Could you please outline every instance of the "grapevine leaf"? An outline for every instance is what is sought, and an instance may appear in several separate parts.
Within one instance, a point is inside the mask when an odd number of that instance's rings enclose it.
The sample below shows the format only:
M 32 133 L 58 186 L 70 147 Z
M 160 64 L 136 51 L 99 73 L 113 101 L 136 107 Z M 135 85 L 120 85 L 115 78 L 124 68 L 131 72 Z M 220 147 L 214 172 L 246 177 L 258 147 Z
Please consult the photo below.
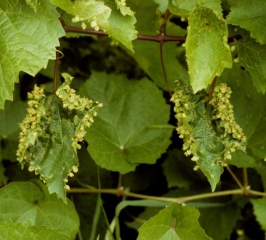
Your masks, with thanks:
M 243 39 L 238 44 L 238 53 L 239 63 L 246 68 L 246 69 L 250 74 L 252 77 L 253 82 L 258 92 L 260 92 L 265 93 L 266 89 L 266 70 L 265 72 L 266 66 L 266 45 L 260 45 L 259 43 L 255 42 L 255 40 L 249 37 L 249 33 L 245 31 L 241 31 Z
M 38 0 L 25 0 L 26 4 L 27 4 L 36 12 L 37 12 L 38 2 Z
M 199 208 L 200 214 L 199 222 L 200 224 L 206 232 L 206 234 L 216 240 L 219 240 L 230 239 L 230 236 L 238 220 L 242 219 L 240 209 L 235 203 L 226 204 L 224 203 L 220 205 L 222 206 L 218 206 L 210 208 Z
M 168 188 L 176 187 L 180 188 L 189 189 L 189 188 L 193 182 L 193 180 L 198 179 L 194 177 L 197 176 L 197 175 L 193 169 L 193 162 L 188 159 L 184 155 L 183 151 L 181 150 L 174 150 L 168 152 L 168 156 L 167 158 L 162 165 L 163 167 L 164 174 L 167 180 L 168 186 Z
M 97 111 L 101 104 L 81 97 L 75 94 L 75 90 L 71 89 L 69 85 L 74 78 L 64 72 L 63 75 L 65 82 L 57 89 L 56 94 L 45 96 L 42 89 L 35 86 L 33 92 L 29 94 L 28 113 L 23 121 L 20 125 L 21 129 L 19 144 L 17 152 L 17 158 L 23 167 L 25 163 L 29 165 L 29 171 L 35 171 L 35 174 L 40 174 L 40 179 L 44 181 L 47 185 L 50 193 L 55 193 L 66 202 L 65 190 L 70 188 L 66 183 L 68 176 L 73 176 L 73 172 L 78 172 L 78 159 L 76 151 L 81 147 L 79 143 L 83 141 L 86 133 L 86 129 L 90 126 L 93 121 L 93 116 L 97 116 Z
M 68 13 L 74 16 L 73 21 L 78 22 L 82 22 L 86 26 L 87 23 L 96 30 L 102 29 L 104 31 L 110 36 L 121 43 L 130 50 L 133 51 L 132 42 L 137 37 L 134 25 L 136 21 L 134 15 L 124 15 L 115 7 L 115 3 L 109 5 L 105 5 L 104 2 L 92 0 L 90 1 L 81 1 L 61 0 L 51 0 L 52 4 L 64 10 Z
M 86 139 L 89 143 L 88 151 L 97 164 L 102 167 L 107 169 L 124 173 L 134 170 L 139 163 L 154 163 L 166 149 L 170 143 L 169 138 L 171 134 L 172 130 L 164 127 L 160 128 L 160 125 L 166 126 L 169 118 L 169 108 L 165 103 L 161 93 L 151 82 L 146 79 L 138 81 L 130 81 L 122 77 L 114 75 L 107 75 L 103 73 L 93 73 L 91 79 L 80 89 L 80 93 L 93 99 L 98 99 L 103 103 L 103 107 L 94 123 L 87 132 Z
M 10 220 L 8 220 L 4 222 L 0 222 L 0 230 L 1 234 L 0 236 L 0 240 L 27 240 L 31 239 L 38 240 L 53 240 L 55 239 L 60 240 L 70 240 L 71 238 L 67 235 L 56 230 L 47 228 L 44 226 L 38 226 L 40 227 L 32 226 L 26 226 L 20 223 L 16 224 Z
M 221 18 L 222 16 L 221 0 L 189 0 L 191 1 L 183 0 L 170 0 L 168 6 L 170 11 L 175 14 L 182 17 L 189 17 L 190 14 L 194 9 L 197 5 L 200 5 L 213 10 L 213 11 L 217 16 Z
M 178 121 L 178 125 L 177 130 L 184 142 L 183 147 L 186 156 L 193 155 L 192 160 L 196 162 L 195 170 L 200 168 L 208 180 L 211 186 L 213 192 L 218 182 L 223 171 L 223 167 L 220 164 L 224 162 L 224 158 L 223 154 L 226 149 L 226 138 L 225 140 L 217 133 L 215 128 L 210 124 L 211 112 L 206 103 L 202 95 L 193 95 L 191 87 L 179 81 L 176 85 L 176 90 L 171 100 L 175 103 L 174 111 L 176 112 L 176 117 Z
M 40 0 L 36 12 L 23 1 L 19 0 L 10 1 L 6 0 L 2 0 L 0 3 L 0 46 L 1 50 L 0 57 L 0 109 L 4 108 L 4 101 L 8 99 L 12 101 L 12 92 L 14 88 L 14 83 L 18 81 L 18 75 L 21 70 L 31 75 L 35 75 L 41 68 L 45 68 L 49 59 L 55 59 L 55 47 L 59 45 L 58 39 L 64 35 L 64 31 L 58 19 L 59 15 L 54 6 L 52 6 L 48 0 Z
M 19 124 L 22 120 L 26 113 L 26 102 L 21 101 L 20 99 L 18 86 L 16 86 L 14 94 L 14 100 L 13 102 L 9 101 L 6 101 L 4 110 L 0 110 L 0 139 L 1 143 L 0 148 L 0 160 L 3 159 L 16 160 L 16 151 L 18 144 L 19 128 Z
M 260 199 L 251 199 L 251 203 L 253 204 L 254 212 L 255 215 L 257 220 L 260 224 L 263 230 L 266 230 L 266 199 L 262 198 Z
M 188 36 L 186 42 L 186 54 L 190 76 L 190 80 L 194 93 L 208 86 L 212 82 L 215 77 L 220 75 L 225 68 L 231 68 L 232 62 L 231 55 L 227 41 L 227 26 L 224 20 L 217 17 L 212 10 L 202 7 L 197 7 L 191 14 L 189 18 Z
M 221 140 L 216 135 L 214 129 L 210 126 L 208 117 L 203 101 L 197 108 L 197 112 L 199 113 L 191 125 L 192 125 L 194 133 L 194 137 L 199 144 L 198 148 L 197 153 L 199 157 L 198 164 L 201 170 L 207 178 L 211 185 L 212 191 L 214 191 L 217 183 L 220 181 L 220 176 L 223 171 L 223 167 L 218 164 L 218 160 L 222 160 L 222 156 L 223 148 Z
M 159 5 L 158 8 L 162 13 L 166 11 L 168 6 L 168 2 L 163 0 L 152 0 Z
M 200 226 L 198 222 L 199 213 L 197 209 L 193 207 L 182 206 L 177 204 L 171 204 L 162 210 L 156 215 L 142 225 L 139 229 L 139 235 L 137 240 L 171 240 L 185 240 L 189 239 L 198 240 L 211 240 Z
M 266 43 L 266 31 L 265 27 L 266 21 L 266 2 L 263 0 L 228 0 L 231 5 L 231 11 L 227 17 L 227 23 L 228 23 L 239 26 L 249 31 L 250 31 L 251 37 L 256 39 L 259 43 L 263 44 Z
M 36 170 L 36 173 L 40 174 L 40 178 L 44 181 L 48 187 L 50 193 L 56 193 L 58 196 L 66 201 L 65 190 L 65 181 L 72 170 L 73 166 L 78 166 L 78 160 L 76 152 L 72 145 L 72 136 L 74 135 L 75 131 L 73 124 L 63 115 L 63 111 L 61 105 L 56 96 L 52 95 L 44 99 L 43 106 L 46 106 L 46 114 L 49 118 L 41 120 L 47 125 L 43 135 L 42 134 L 37 138 L 35 144 L 28 150 L 36 154 L 30 161 L 29 171 Z
M 31 182 L 13 182 L 0 189 L 0 221 L 5 221 L 9 219 L 13 221 L 16 224 L 20 223 L 39 227 L 44 226 L 50 229 L 67 235 L 70 239 L 74 239 L 79 227 L 79 218 L 71 201 L 67 200 L 67 205 L 54 194 L 49 194 L 46 188 L 39 182 L 35 184 Z

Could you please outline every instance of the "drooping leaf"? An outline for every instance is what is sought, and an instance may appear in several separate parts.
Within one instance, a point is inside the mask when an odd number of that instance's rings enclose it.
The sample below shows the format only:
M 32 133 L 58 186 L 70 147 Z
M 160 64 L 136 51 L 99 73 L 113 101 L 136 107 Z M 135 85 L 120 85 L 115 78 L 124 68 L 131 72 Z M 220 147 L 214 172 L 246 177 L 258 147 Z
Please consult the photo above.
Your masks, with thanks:
M 93 1 L 88 1 L 80 0 L 82 1 L 61 0 L 51 0 L 52 4 L 64 10 L 68 13 L 74 16 L 73 21 L 78 22 L 83 22 L 84 25 L 83 28 L 87 28 L 87 24 L 96 30 L 100 29 L 106 32 L 107 34 L 123 44 L 124 46 L 133 51 L 132 40 L 136 39 L 136 33 L 134 25 L 136 21 L 134 15 L 123 15 L 115 5 L 117 5 L 114 1 L 109 4 L 104 4 L 104 2 L 92 0 Z
M 222 13 L 221 2 L 220 0 L 189 0 L 191 1 L 183 0 L 170 0 L 169 3 L 169 10 L 173 13 L 179 16 L 184 17 L 189 17 L 190 14 L 194 9 L 197 5 L 200 5 L 213 10 L 213 11 L 218 17 L 222 17 Z
M 266 43 L 266 31 L 265 27 L 266 21 L 266 2 L 263 0 L 229 0 L 229 2 L 231 6 L 231 11 L 227 17 L 227 23 L 228 23 L 239 26 L 249 31 L 250 31 L 251 37 L 256 39 L 259 43 L 263 44 Z
M 69 176 L 74 176 L 73 172 L 78 172 L 78 159 L 76 151 L 81 147 L 79 143 L 83 141 L 86 133 L 86 129 L 93 123 L 93 117 L 97 115 L 97 110 L 100 104 L 79 96 L 75 94 L 75 90 L 71 89 L 69 85 L 73 78 L 69 75 L 63 72 L 63 76 L 66 81 L 57 89 L 56 94 L 52 94 L 48 96 L 44 94 L 42 89 L 35 86 L 33 92 L 29 94 L 28 108 L 27 109 L 28 113 L 20 125 L 21 129 L 19 144 L 17 152 L 17 158 L 23 168 L 25 164 L 29 165 L 29 171 L 35 171 L 35 174 L 39 174 L 41 179 L 48 187 L 50 193 L 55 193 L 66 202 L 66 195 L 65 190 L 70 188 L 67 184 Z
M 170 143 L 169 138 L 171 134 L 172 130 L 167 128 L 167 124 L 169 116 L 169 108 L 165 103 L 161 92 L 151 82 L 146 79 L 138 81 L 130 81 L 120 76 L 112 75 L 108 75 L 104 73 L 93 73 L 92 77 L 81 87 L 79 92 L 83 95 L 92 99 L 98 99 L 103 103 L 103 107 L 94 123 L 88 131 L 86 138 L 89 144 L 88 151 L 96 163 L 100 166 L 107 169 L 124 173 L 134 170 L 137 165 L 141 163 L 154 163 L 166 149 Z
M 64 35 L 64 32 L 59 20 L 58 21 L 59 15 L 54 6 L 52 6 L 48 0 L 40 0 L 36 9 L 36 12 L 23 1 L 19 0 L 10 1 L 6 0 L 2 0 L 0 3 L 0 46 L 1 50 L 0 57 L 0 109 L 4 108 L 4 100 L 12 100 L 12 92 L 14 88 L 14 83 L 18 81 L 18 75 L 21 70 L 31 75 L 35 75 L 39 71 L 47 65 L 49 59 L 55 59 L 55 47 L 59 45 L 58 39 Z
M 12 220 L 16 224 L 21 223 L 30 226 L 35 226 L 39 227 L 44 226 L 49 229 L 65 234 L 71 239 L 73 239 L 78 231 L 79 223 L 78 216 L 72 203 L 68 199 L 66 204 L 54 194 L 49 194 L 45 186 L 40 183 L 22 182 L 13 182 L 0 189 L 0 221 L 7 221 L 8 219 Z
M 241 31 L 241 34 L 243 39 L 242 40 L 238 42 L 237 47 L 238 45 L 238 56 L 239 62 L 250 74 L 252 78 L 254 84 L 258 92 L 260 92 L 265 93 L 266 89 L 266 70 L 265 72 L 266 64 L 266 45 L 262 45 L 258 43 L 253 39 L 249 37 L 249 33 L 245 31 Z
M 168 188 L 176 187 L 181 188 L 188 189 L 191 185 L 193 183 L 193 179 L 197 179 L 198 182 L 198 175 L 193 169 L 194 165 L 192 161 L 186 157 L 184 155 L 183 150 L 174 150 L 168 152 L 168 156 L 163 164 L 163 168 L 164 174 L 167 180 L 168 186 Z
M 198 210 L 193 207 L 182 206 L 177 204 L 171 204 L 162 210 L 156 215 L 142 225 L 139 229 L 139 235 L 137 240 L 183 240 L 191 239 L 196 240 L 212 240 L 204 232 L 204 231 L 200 226 L 198 222 L 199 213 Z
M 225 68 L 231 68 L 232 64 L 231 54 L 227 42 L 227 25 L 223 19 L 219 19 L 213 11 L 204 7 L 197 7 L 191 14 L 189 18 L 188 36 L 185 44 L 186 48 L 186 55 L 190 77 L 191 77 L 190 82 L 194 92 L 196 92 L 207 87 L 212 82 L 215 77 L 220 75 Z
M 44 226 L 38 226 L 40 227 L 33 226 L 29 226 L 21 224 L 22 223 L 15 224 L 10 220 L 6 220 L 8 221 L 0 222 L 0 230 L 1 234 L 0 236 L 0 240 L 28 240 L 32 239 L 37 240 L 71 240 L 70 236 L 67 235 L 57 230 L 47 228 Z
M 19 126 L 19 124 L 22 120 L 26 113 L 26 102 L 24 102 L 20 99 L 19 92 L 19 88 L 17 84 L 16 87 L 14 94 L 14 100 L 13 102 L 9 101 L 6 101 L 4 110 L 0 110 L 0 142 L 1 140 L 0 149 L 0 160 L 5 159 L 12 160 L 16 160 L 16 150 L 18 146 Z
M 224 200 L 221 206 L 211 207 L 199 208 L 200 214 L 199 222 L 200 224 L 206 232 L 207 235 L 216 240 L 221 240 L 230 239 L 230 236 L 236 225 L 237 221 L 241 219 L 242 218 L 241 214 L 240 207 L 238 207 L 236 203 L 225 203 Z
M 257 220 L 260 224 L 263 230 L 266 230 L 266 199 L 264 198 L 260 198 L 262 199 L 251 199 L 251 203 L 253 204 L 254 212 L 255 215 Z
M 210 123 L 212 118 L 211 113 L 211 109 L 204 100 L 204 98 L 201 94 L 193 95 L 191 87 L 179 81 L 176 85 L 176 90 L 171 99 L 171 101 L 175 103 L 174 111 L 176 112 L 176 117 L 178 121 L 178 126 L 176 129 L 180 135 L 180 138 L 183 138 L 183 148 L 186 156 L 194 155 L 191 159 L 197 163 L 195 170 L 200 168 L 201 170 L 207 178 L 211 185 L 212 190 L 213 192 L 218 182 L 223 171 L 222 163 L 225 161 L 223 154 L 225 150 L 225 144 L 227 140 L 223 141 L 220 135 L 221 135 Z

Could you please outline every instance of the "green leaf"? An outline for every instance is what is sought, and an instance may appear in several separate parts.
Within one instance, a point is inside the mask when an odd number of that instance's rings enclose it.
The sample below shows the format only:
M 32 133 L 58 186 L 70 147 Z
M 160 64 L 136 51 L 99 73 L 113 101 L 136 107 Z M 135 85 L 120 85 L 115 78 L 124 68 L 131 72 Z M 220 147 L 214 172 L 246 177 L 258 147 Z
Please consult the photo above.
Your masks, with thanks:
M 160 12 L 164 13 L 167 9 L 168 5 L 168 2 L 164 0 L 152 0 L 159 5 L 158 8 L 160 11 Z
M 97 115 L 97 111 L 101 104 L 81 97 L 75 94 L 75 90 L 71 89 L 69 85 L 73 78 L 69 74 L 63 73 L 63 77 L 65 78 L 65 82 L 57 89 L 56 94 L 45 96 L 42 89 L 35 86 L 34 90 L 29 95 L 29 100 L 27 109 L 28 113 L 20 125 L 21 129 L 19 144 L 17 152 L 17 158 L 23 168 L 25 164 L 29 165 L 29 171 L 35 171 L 35 174 L 40 174 L 40 179 L 47 184 L 50 193 L 56 192 L 59 197 L 66 201 L 66 195 L 65 190 L 69 189 L 67 176 L 74 176 L 73 172 L 78 172 L 78 159 L 76 151 L 81 148 L 79 142 L 84 141 L 86 130 L 93 123 L 93 117 Z
M 0 57 L 0 109 L 4 108 L 4 100 L 12 100 L 12 92 L 14 88 L 14 83 L 18 81 L 18 75 L 21 70 L 31 75 L 35 75 L 41 68 L 45 68 L 49 59 L 55 59 L 55 47 L 59 45 L 58 39 L 64 35 L 64 31 L 58 19 L 59 15 L 54 6 L 52 6 L 48 0 L 40 0 L 36 12 L 27 5 L 25 1 L 17 0 L 10 1 L 8 0 L 2 0 L 0 3 L 0 46 L 1 50 Z
M 38 2 L 38 0 L 25 0 L 26 4 L 30 6 L 35 12 L 37 12 Z
M 191 77 L 190 81 L 194 92 L 196 92 L 207 87 L 213 80 L 217 76 L 221 75 L 225 67 L 226 68 L 232 68 L 232 62 L 231 55 L 227 41 L 227 25 L 223 19 L 219 19 L 213 11 L 207 8 L 202 7 L 198 7 L 190 14 L 189 21 L 188 34 L 185 46 L 186 46 L 186 54 L 190 77 Z
M 1 143 L 0 148 L 0 160 L 5 159 L 12 160 L 16 160 L 16 150 L 18 146 L 19 127 L 19 123 L 21 122 L 24 117 L 26 113 L 26 102 L 21 101 L 20 96 L 20 90 L 18 85 L 17 84 L 15 89 L 14 96 L 14 100 L 13 102 L 9 101 L 6 101 L 4 110 L 0 110 L 0 139 Z
M 50 193 L 55 193 L 62 199 L 66 200 L 65 192 L 66 180 L 74 166 L 78 167 L 78 160 L 76 151 L 72 146 L 72 138 L 75 132 L 74 126 L 67 118 L 61 106 L 61 103 L 55 95 L 49 95 L 42 103 L 43 109 L 45 105 L 46 117 L 42 120 L 42 131 L 32 146 L 28 149 L 26 153 L 29 157 L 26 156 L 30 164 L 29 170 L 31 171 L 35 170 L 36 174 L 40 174 L 40 178 L 45 182 L 48 187 Z
M 183 206 L 176 204 L 171 204 L 162 210 L 155 216 L 141 226 L 139 230 L 139 235 L 137 240 L 183 240 L 191 239 L 196 240 L 212 240 L 204 232 L 204 231 L 199 225 L 198 220 L 199 214 L 198 210 L 193 207 L 189 207 Z
M 105 5 L 104 2 L 92 0 L 90 1 L 83 1 L 59 0 L 51 0 L 52 4 L 64 10 L 68 13 L 74 16 L 73 21 L 76 22 L 81 22 L 86 25 L 83 28 L 89 23 L 91 27 L 97 30 L 101 29 L 116 40 L 120 42 L 126 47 L 132 51 L 133 51 L 132 42 L 137 37 L 134 24 L 136 23 L 136 19 L 132 14 L 124 16 L 117 8 L 115 2 L 111 2 Z
M 197 179 L 198 180 L 196 177 L 197 175 L 193 169 L 193 165 L 195 165 L 191 160 L 184 156 L 184 152 L 181 150 L 174 150 L 168 152 L 168 156 L 162 165 L 163 167 L 164 174 L 167 180 L 168 186 L 168 188 L 176 187 L 180 188 L 189 189 L 189 188 L 193 182 L 193 180 Z
M 237 42 L 238 50 L 238 55 L 239 63 L 246 68 L 246 69 L 250 74 L 252 77 L 253 82 L 258 92 L 260 92 L 265 93 L 266 89 L 266 45 L 261 45 L 258 43 L 253 39 L 249 37 L 249 33 L 245 31 L 241 31 L 241 34 L 243 38 L 242 40 Z
M 254 212 L 255 215 L 257 220 L 260 224 L 263 230 L 266 230 L 266 199 L 262 198 L 260 199 L 251 199 L 251 203 L 253 204 Z
M 4 221 L 11 219 L 15 224 L 22 223 L 31 226 L 35 226 L 39 227 L 44 226 L 49 229 L 54 230 L 67 235 L 73 240 L 78 230 L 79 224 L 78 216 L 72 203 L 68 199 L 66 204 L 54 194 L 49 194 L 45 186 L 40 183 L 35 184 L 30 182 L 13 182 L 0 189 L 0 221 Z
M 199 208 L 200 213 L 200 217 L 199 220 L 200 224 L 206 232 L 206 234 L 216 240 L 221 240 L 230 239 L 230 236 L 235 227 L 238 220 L 242 219 L 240 208 L 234 203 L 224 203 L 224 199 L 223 202 L 220 206 L 213 207 Z
M 199 159 L 197 163 L 200 167 L 201 170 L 207 178 L 211 186 L 213 192 L 217 184 L 220 180 L 220 177 L 223 172 L 223 167 L 219 163 L 219 161 L 223 161 L 222 157 L 223 147 L 221 139 L 217 135 L 211 125 L 210 127 L 208 116 L 207 116 L 205 107 L 203 105 L 202 101 L 196 111 L 199 111 L 197 118 L 195 118 L 192 125 L 193 125 L 194 138 L 198 142 L 199 146 L 197 152 Z
M 170 142 L 169 140 L 172 130 L 167 124 L 169 117 L 169 106 L 166 105 L 162 96 L 162 92 L 157 89 L 156 86 L 146 79 L 138 81 L 132 81 L 128 80 L 123 77 L 114 75 L 108 75 L 104 73 L 93 73 L 92 77 L 80 88 L 80 93 L 92 99 L 97 99 L 102 102 L 104 107 L 100 110 L 97 118 L 94 123 L 88 131 L 86 138 L 89 144 L 88 150 L 97 165 L 110 170 L 125 173 L 134 170 L 139 163 L 144 163 L 153 164 L 167 148 Z
M 0 222 L 0 230 L 1 234 L 0 236 L 0 240 L 32 240 L 30 239 L 39 240 L 71 240 L 71 238 L 67 235 L 56 230 L 47 228 L 44 226 L 34 227 L 36 226 L 26 226 L 22 224 L 19 223 L 15 225 L 11 220 L 8 220 L 4 222 Z
M 231 138 L 224 138 L 220 135 L 223 130 L 219 131 L 211 124 L 212 112 L 210 106 L 206 102 L 203 95 L 198 94 L 196 95 L 192 93 L 191 87 L 181 82 L 177 82 L 176 86 L 176 90 L 171 99 L 175 104 L 174 110 L 176 113 L 176 117 L 178 121 L 178 126 L 176 129 L 180 135 L 180 138 L 183 138 L 183 149 L 187 156 L 194 155 L 191 159 L 197 163 L 194 169 L 201 169 L 211 185 L 212 191 L 214 191 L 217 184 L 223 171 L 222 163 L 225 161 L 223 154 L 226 149 L 226 145 Z
M 221 18 L 222 16 L 221 0 L 188 0 L 190 1 L 184 0 L 170 0 L 169 2 L 169 6 L 168 6 L 170 11 L 175 14 L 182 17 L 189 17 L 190 13 L 194 10 L 194 8 L 200 5 L 210 9 L 219 17 Z
M 259 43 L 263 44 L 266 43 L 266 31 L 265 27 L 266 21 L 266 2 L 263 0 L 229 0 L 229 2 L 231 6 L 231 11 L 227 17 L 227 23 L 239 26 L 249 31 L 250 31 L 251 37 L 256 39 Z

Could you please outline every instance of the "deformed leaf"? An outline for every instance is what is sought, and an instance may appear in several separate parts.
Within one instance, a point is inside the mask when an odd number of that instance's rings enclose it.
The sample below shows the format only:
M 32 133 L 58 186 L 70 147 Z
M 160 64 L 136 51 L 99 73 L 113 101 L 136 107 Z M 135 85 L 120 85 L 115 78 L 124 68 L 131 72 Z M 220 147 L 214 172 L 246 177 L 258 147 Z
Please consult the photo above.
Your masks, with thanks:
M 178 81 L 176 85 L 176 90 L 172 97 L 171 101 L 175 103 L 174 111 L 176 112 L 176 117 L 178 121 L 178 126 L 176 129 L 180 135 L 184 142 L 183 147 L 186 156 L 194 155 L 191 159 L 197 163 L 194 170 L 200 169 L 207 178 L 211 185 L 212 190 L 213 192 L 218 182 L 223 171 L 222 163 L 224 162 L 223 155 L 225 148 L 225 143 L 216 130 L 210 123 L 212 109 L 208 108 L 207 104 L 204 100 L 204 97 L 199 94 L 193 95 L 191 87 Z
M 100 110 L 98 116 L 95 120 L 94 124 L 88 129 L 88 133 L 85 138 L 89 144 L 88 149 L 91 156 L 98 165 L 113 171 L 118 171 L 122 173 L 133 171 L 138 164 L 143 163 L 153 164 L 161 155 L 166 149 L 170 143 L 169 139 L 171 135 L 172 129 L 167 128 L 167 124 L 169 117 L 169 107 L 165 103 L 162 94 L 153 83 L 145 79 L 137 81 L 128 80 L 123 77 L 114 75 L 108 75 L 104 73 L 93 73 L 91 78 L 80 88 L 80 94 L 93 99 L 97 99 L 102 102 L 104 107 Z
M 40 183 L 37 185 L 31 182 L 13 182 L 0 189 L 0 221 L 2 222 L 10 219 L 16 224 L 20 223 L 25 224 L 28 226 L 34 226 L 39 227 L 43 226 L 53 231 L 66 235 L 71 239 L 74 239 L 79 227 L 79 218 L 71 201 L 67 200 L 67 204 L 66 204 L 54 194 L 49 194 L 46 188 Z M 36 232 L 33 227 L 30 231 Z M 47 230 L 43 229 L 44 233 Z
M 257 220 L 260 224 L 263 230 L 266 230 L 266 199 L 264 198 L 260 198 L 262 199 L 251 199 L 251 203 L 253 204 L 254 212 L 255 215 Z
M 173 13 L 182 17 L 189 17 L 190 14 L 194 9 L 197 5 L 203 6 L 207 8 L 212 9 L 215 14 L 219 17 L 222 17 L 222 13 L 221 2 L 220 0 L 188 0 L 190 1 L 184 0 L 170 0 L 169 3 L 169 10 Z
M 226 203 L 223 198 L 223 200 L 219 207 L 218 202 L 216 207 L 210 206 L 209 208 L 208 206 L 204 208 L 199 208 L 200 213 L 200 217 L 199 220 L 200 224 L 206 232 L 206 234 L 216 240 L 221 240 L 230 239 L 230 236 L 232 232 L 236 225 L 237 221 L 241 219 L 242 218 L 241 214 L 241 210 L 239 206 L 234 202 L 230 202 Z
M 191 78 L 190 82 L 194 92 L 196 92 L 207 87 L 213 80 L 217 76 L 221 75 L 225 67 L 226 68 L 232 68 L 232 62 L 231 55 L 227 41 L 227 26 L 224 20 L 220 18 L 210 9 L 203 7 L 197 7 L 191 14 L 189 18 L 189 23 L 187 39 L 185 44 L 186 48 L 186 56 L 188 64 L 189 72 Z
M 51 0 L 52 4 L 62 9 L 68 13 L 74 16 L 73 21 L 76 22 L 80 22 L 84 24 L 83 28 L 86 28 L 88 23 L 93 29 L 97 30 L 101 29 L 116 40 L 121 42 L 125 46 L 133 52 L 132 41 L 137 37 L 134 24 L 137 22 L 133 14 L 124 16 L 116 7 L 116 3 L 106 4 L 101 1 L 90 0 L 92 1 L 82 1 L 60 0 Z
M 29 165 L 29 171 L 35 171 L 35 174 L 39 174 L 41 179 L 48 187 L 50 193 L 55 193 L 66 202 L 66 191 L 70 187 L 66 184 L 68 181 L 68 177 L 74 176 L 73 172 L 78 172 L 78 163 L 77 150 L 81 147 L 79 143 L 83 141 L 86 133 L 86 129 L 93 123 L 93 117 L 97 115 L 97 111 L 101 104 L 81 97 L 75 94 L 75 90 L 71 89 L 69 85 L 74 78 L 64 72 L 63 74 L 65 81 L 58 89 L 55 94 L 46 96 L 41 88 L 35 87 L 33 91 L 29 94 L 28 108 L 27 109 L 28 113 L 20 125 L 21 129 L 18 149 L 17 152 L 17 158 L 23 168 L 25 164 Z
M 4 108 L 4 101 L 8 99 L 12 101 L 12 92 L 14 88 L 14 83 L 18 81 L 18 75 L 21 70 L 31 75 L 35 75 L 37 72 L 46 67 L 49 59 L 55 59 L 55 47 L 59 45 L 58 39 L 64 35 L 64 31 L 58 19 L 59 15 L 55 7 L 51 5 L 50 1 L 44 0 L 40 0 L 36 9 L 36 13 L 32 8 L 28 6 L 24 0 L 15 0 L 11 1 L 7 0 L 0 0 L 0 46 L 1 50 L 0 55 L 0 109 Z
M 32 239 L 37 240 L 71 240 L 70 236 L 67 235 L 57 230 L 46 228 L 48 227 L 42 226 L 37 227 L 35 226 L 30 226 L 24 225 L 20 223 L 16 224 L 9 219 L 9 220 L 2 222 L 0 222 L 0 230 L 1 234 L 0 236 L 0 240 L 28 240 Z
M 263 44 L 266 43 L 266 31 L 265 27 L 266 21 L 266 2 L 263 0 L 229 0 L 229 2 L 231 6 L 231 11 L 227 17 L 227 23 L 228 23 L 239 26 L 249 31 L 250 31 L 251 37 L 256 39 L 259 43 Z
M 258 93 L 259 92 L 265 93 L 266 89 L 266 45 L 262 45 L 258 43 L 253 39 L 249 37 L 249 33 L 245 31 L 241 31 L 241 34 L 243 38 L 237 45 L 238 47 L 238 53 L 239 63 L 246 68 L 246 69 L 250 74 L 252 78 L 254 84 L 257 89 Z
M 189 239 L 198 240 L 212 240 L 205 233 L 198 223 L 199 213 L 197 209 L 193 207 L 182 206 L 178 204 L 173 203 L 168 206 L 142 225 L 139 229 L 139 235 L 137 240 L 185 240 Z

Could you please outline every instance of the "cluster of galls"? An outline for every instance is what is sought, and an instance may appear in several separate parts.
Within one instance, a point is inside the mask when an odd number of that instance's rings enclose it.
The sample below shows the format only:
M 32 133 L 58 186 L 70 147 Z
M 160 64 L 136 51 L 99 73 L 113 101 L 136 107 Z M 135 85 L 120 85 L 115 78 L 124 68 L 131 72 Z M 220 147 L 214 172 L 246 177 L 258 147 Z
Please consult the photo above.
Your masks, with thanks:
M 246 145 L 246 138 L 241 128 L 235 121 L 233 107 L 229 100 L 232 92 L 231 88 L 226 85 L 226 83 L 223 83 L 218 86 L 216 86 L 212 95 L 212 100 L 208 103 L 213 106 L 213 119 L 216 121 L 218 129 L 217 131 L 221 133 L 220 138 L 222 139 L 225 146 L 224 155 L 225 160 L 231 160 L 231 153 L 237 150 L 245 151 Z
M 103 106 L 103 104 L 96 101 L 96 102 L 93 101 L 86 98 L 83 98 L 78 95 L 76 95 L 75 90 L 70 88 L 69 84 L 65 83 L 64 82 L 56 92 L 56 95 L 61 99 L 63 104 L 63 108 L 64 108 L 70 111 L 75 110 L 77 111 L 77 115 L 74 118 L 74 124 L 76 128 L 75 133 L 72 139 L 72 145 L 74 149 L 80 149 L 81 147 L 79 143 L 83 141 L 86 134 L 86 128 L 89 128 L 93 122 L 94 122 L 93 117 L 97 116 L 97 114 L 98 108 Z
M 27 112 L 28 112 L 25 118 L 20 125 L 21 131 L 19 135 L 19 142 L 18 149 L 16 155 L 17 155 L 17 159 L 22 165 L 23 166 L 24 165 L 23 160 L 28 161 L 30 161 L 33 157 L 32 152 L 28 151 L 27 150 L 31 144 L 32 147 L 34 145 L 36 140 L 39 133 L 39 132 L 43 130 L 40 128 L 39 123 L 41 122 L 41 118 L 45 113 L 45 109 L 41 101 L 45 96 L 43 92 L 43 89 L 36 86 L 35 86 L 33 91 L 31 92 L 33 93 L 28 93 L 28 99 L 29 97 Z
M 174 110 L 176 113 L 176 117 L 178 121 L 178 126 L 176 129 L 179 134 L 179 137 L 184 139 L 183 150 L 184 150 L 184 154 L 187 156 L 193 155 L 192 160 L 194 161 L 198 161 L 199 159 L 197 152 L 198 145 L 196 141 L 193 136 L 191 127 L 190 126 L 189 121 L 191 120 L 192 112 L 195 106 L 194 105 L 190 100 L 192 92 L 191 88 L 187 86 L 181 86 L 181 82 L 177 82 L 177 87 L 179 88 L 172 96 L 171 101 L 175 103 Z M 183 90 L 179 89 L 183 87 Z

